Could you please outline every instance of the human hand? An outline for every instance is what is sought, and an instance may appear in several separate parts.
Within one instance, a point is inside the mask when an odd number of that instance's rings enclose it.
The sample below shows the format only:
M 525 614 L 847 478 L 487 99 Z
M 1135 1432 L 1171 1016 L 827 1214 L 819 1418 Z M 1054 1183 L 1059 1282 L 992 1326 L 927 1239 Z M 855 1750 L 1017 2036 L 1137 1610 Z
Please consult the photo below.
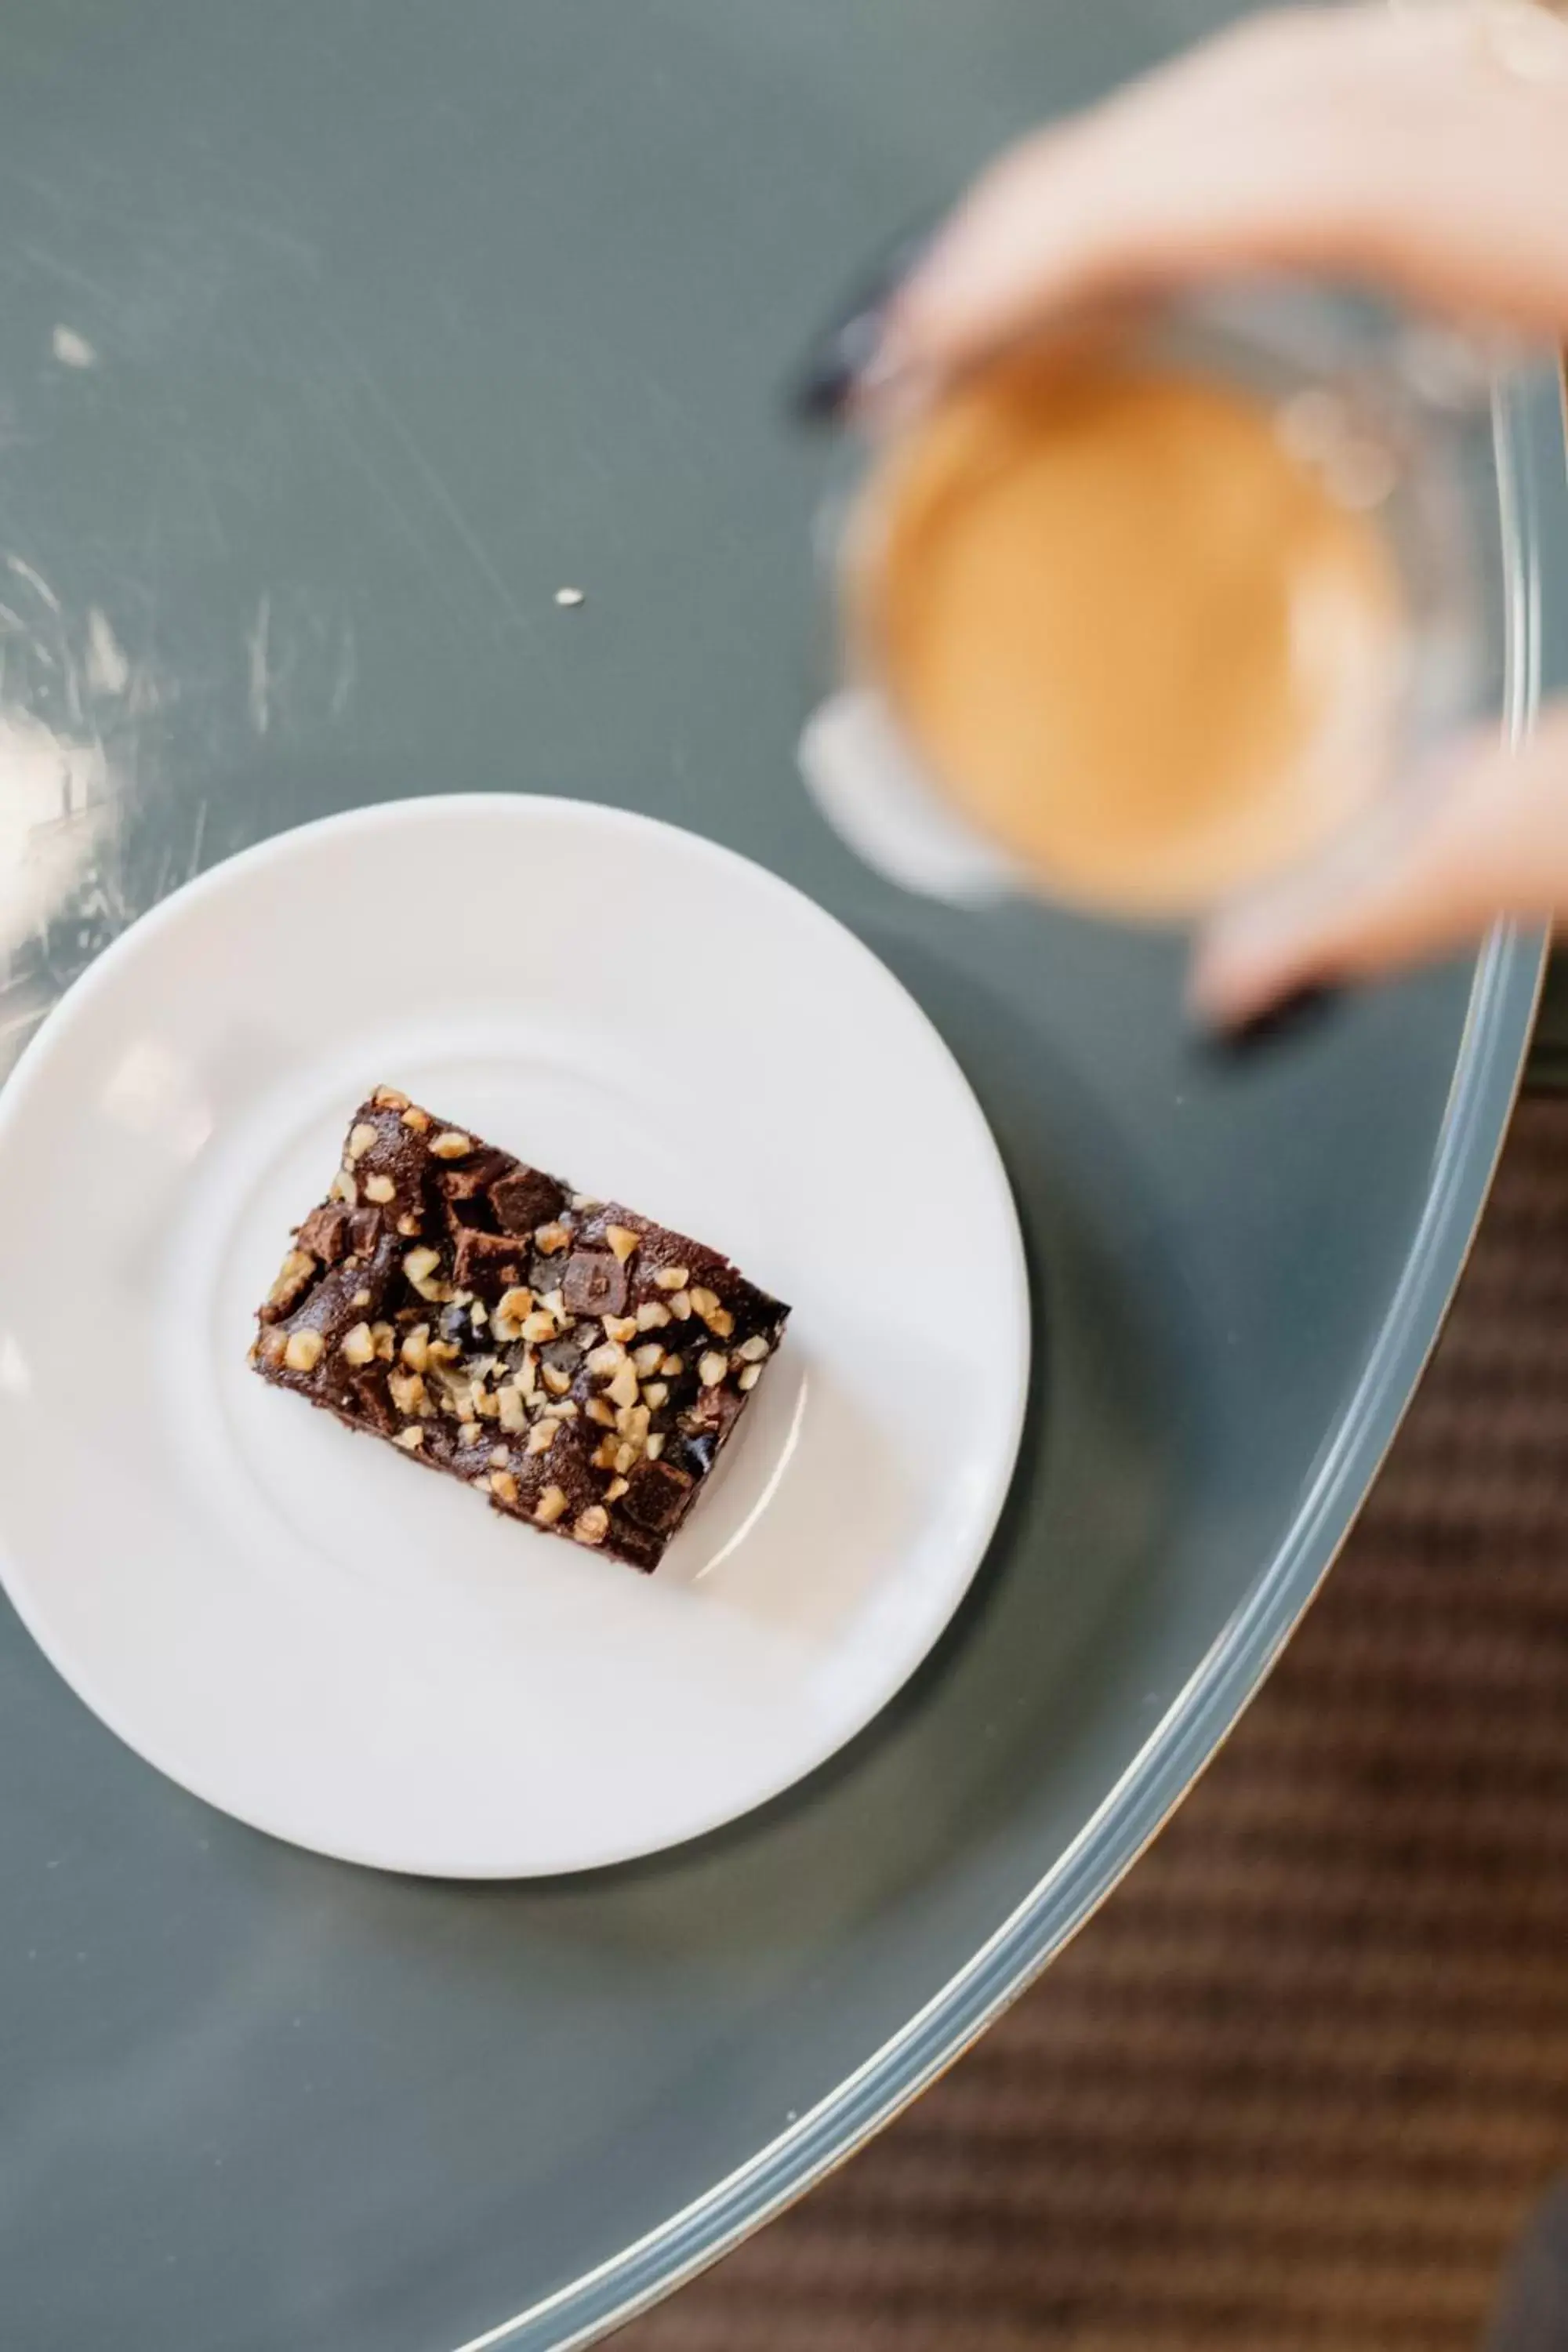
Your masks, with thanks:
M 1193 1007 L 1205 1024 L 1235 1030 L 1301 989 L 1371 977 L 1457 949 L 1500 914 L 1531 922 L 1561 922 L 1568 914 L 1568 702 L 1549 708 L 1532 737 L 1516 751 L 1495 740 L 1463 746 L 1439 772 L 1393 795 L 1374 821 L 1354 833 L 1330 856 L 1238 901 L 1212 920 L 1200 940 L 1189 983 Z
M 1081 115 L 1031 135 L 984 172 L 885 309 L 871 378 L 946 372 L 1086 305 L 1239 271 L 1295 271 L 1368 281 L 1427 308 L 1560 341 L 1568 330 L 1568 24 L 1529 0 L 1436 0 L 1394 7 L 1378 5 L 1276 11 L 1251 17 Z
M 1397 293 L 1428 310 L 1536 339 L 1568 340 L 1568 24 L 1527 0 L 1446 0 L 1394 7 L 1301 8 L 1254 16 L 1072 121 L 1046 128 L 1005 154 L 982 175 L 906 278 L 860 319 L 843 383 L 817 379 L 826 395 L 891 402 L 1025 334 L 1058 330 L 1099 305 L 1229 272 L 1283 271 L 1354 278 Z M 1202 940 L 1191 983 L 1195 1010 L 1221 1026 L 1239 1024 L 1300 985 L 1370 974 L 1458 945 L 1499 911 L 1542 919 L 1568 916 L 1568 705 L 1519 753 L 1477 742 L 1428 782 L 1415 781 L 1331 859 L 1225 911 Z

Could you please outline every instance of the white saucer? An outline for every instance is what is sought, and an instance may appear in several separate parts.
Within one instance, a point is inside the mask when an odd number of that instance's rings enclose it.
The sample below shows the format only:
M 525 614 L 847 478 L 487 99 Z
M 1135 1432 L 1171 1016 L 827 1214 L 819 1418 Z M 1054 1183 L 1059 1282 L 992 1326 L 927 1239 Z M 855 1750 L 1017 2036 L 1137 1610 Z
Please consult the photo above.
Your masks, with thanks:
M 1029 1350 L 1022 1246 L 1005 1177 L 984 1117 L 946 1048 L 901 987 L 845 929 L 786 885 L 729 852 L 643 817 L 536 798 L 465 797 L 376 807 L 280 836 L 187 887 L 129 931 L 68 994 L 0 1097 L 0 1567 L 21 1616 L 75 1690 L 140 1754 L 210 1802 L 298 1844 L 391 1869 L 469 1877 L 555 1873 L 636 1856 L 706 1831 L 785 1789 L 861 1728 L 912 1671 L 952 1614 L 991 1537 L 1017 1449 Z M 526 1158 L 716 1244 L 796 1309 L 787 1337 L 699 1509 L 654 1578 L 516 1525 L 253 1376 L 246 1348 L 289 1230 L 325 1189 L 350 1108 L 382 1080 Z

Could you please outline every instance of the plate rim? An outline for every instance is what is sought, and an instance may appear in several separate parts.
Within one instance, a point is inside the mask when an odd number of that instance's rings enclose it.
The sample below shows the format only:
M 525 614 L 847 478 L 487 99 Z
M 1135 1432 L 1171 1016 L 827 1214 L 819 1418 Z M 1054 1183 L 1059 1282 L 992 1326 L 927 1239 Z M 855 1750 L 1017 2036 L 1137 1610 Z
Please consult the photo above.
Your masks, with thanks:
M 1003 1301 L 1011 1381 L 971 1543 L 941 1612 L 870 1705 L 784 1775 L 693 1826 L 658 1838 L 540 1864 L 501 1861 L 479 1867 L 310 1841 L 262 1813 L 237 1806 L 163 1758 L 97 1689 L 96 1678 L 53 1633 L 9 1542 L 0 1539 L 0 1586 L 26 1632 L 71 1693 L 139 1761 L 193 1797 L 261 1835 L 337 1864 L 393 1874 L 474 1885 L 558 1880 L 632 1865 L 722 1832 L 801 1787 L 869 1729 L 929 1658 L 967 1600 L 993 1542 L 1018 1468 L 1034 1359 L 1027 1258 L 1016 1197 L 994 1132 L 964 1067 L 918 999 L 857 933 L 809 894 L 767 866 L 722 843 L 660 817 L 593 800 L 500 788 L 493 792 L 428 793 L 363 804 L 284 829 L 230 855 L 184 883 L 128 925 L 63 992 L 26 1045 L 0 1093 L 0 1150 L 12 1147 L 54 1048 L 112 992 L 123 966 L 178 924 L 188 908 L 220 898 L 267 867 L 305 856 L 324 837 L 406 830 L 444 820 L 560 821 L 592 830 L 663 836 L 717 868 L 737 869 L 798 919 L 803 917 L 847 948 L 870 985 L 907 1016 L 953 1082 L 971 1144 L 994 1189 L 1001 1247 L 1007 1263 Z

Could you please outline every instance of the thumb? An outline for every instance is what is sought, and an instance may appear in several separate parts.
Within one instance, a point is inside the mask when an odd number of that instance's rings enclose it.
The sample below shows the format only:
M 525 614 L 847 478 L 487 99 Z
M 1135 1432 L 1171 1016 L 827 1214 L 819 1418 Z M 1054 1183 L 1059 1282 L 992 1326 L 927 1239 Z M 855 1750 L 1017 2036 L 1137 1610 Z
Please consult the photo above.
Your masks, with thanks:
M 1235 1028 L 1304 987 L 1374 976 L 1435 957 L 1475 937 L 1499 914 L 1542 921 L 1568 917 L 1568 703 L 1552 709 L 1532 738 L 1518 749 L 1475 741 L 1428 778 L 1398 793 L 1324 859 L 1221 910 L 1200 938 L 1190 982 L 1190 1001 L 1199 1017 L 1216 1028 Z

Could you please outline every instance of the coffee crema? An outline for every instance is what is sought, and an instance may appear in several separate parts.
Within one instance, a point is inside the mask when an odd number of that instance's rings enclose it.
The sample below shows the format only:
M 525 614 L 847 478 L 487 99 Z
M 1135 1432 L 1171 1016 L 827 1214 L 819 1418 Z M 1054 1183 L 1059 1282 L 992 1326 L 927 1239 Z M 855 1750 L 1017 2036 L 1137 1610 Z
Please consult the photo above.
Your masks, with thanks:
M 1345 826 L 1385 782 L 1394 753 L 1405 643 L 1405 612 L 1395 558 L 1376 521 L 1338 501 L 1321 475 L 1286 448 L 1268 404 L 1233 383 L 1105 355 L 1067 361 L 1033 354 L 994 365 L 947 396 L 890 446 L 864 497 L 847 557 L 848 618 L 854 653 L 879 687 L 921 764 L 957 813 L 1054 895 L 1150 918 L 1192 912 L 1310 856 Z

